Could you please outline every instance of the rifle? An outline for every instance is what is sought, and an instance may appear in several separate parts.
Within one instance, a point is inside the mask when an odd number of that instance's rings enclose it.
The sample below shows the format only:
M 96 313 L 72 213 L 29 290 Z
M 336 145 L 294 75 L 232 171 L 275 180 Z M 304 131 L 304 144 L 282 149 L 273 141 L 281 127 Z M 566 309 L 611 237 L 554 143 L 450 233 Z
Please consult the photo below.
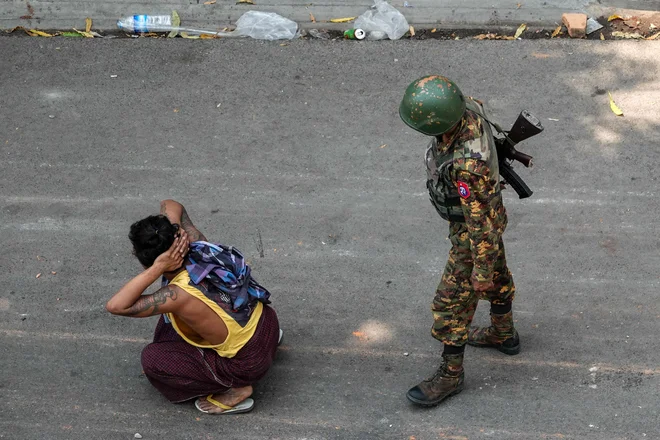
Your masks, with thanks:
M 515 145 L 522 141 L 538 134 L 543 131 L 544 128 L 538 119 L 526 110 L 522 110 L 516 121 L 508 132 L 504 132 L 499 125 L 488 121 L 499 133 L 505 136 L 502 138 L 495 138 L 496 147 L 498 156 L 499 168 L 500 175 L 504 178 L 504 182 L 512 187 L 519 196 L 520 200 L 531 196 L 533 192 L 513 169 L 511 164 L 514 160 L 519 162 L 530 169 L 533 166 L 532 157 L 515 149 Z

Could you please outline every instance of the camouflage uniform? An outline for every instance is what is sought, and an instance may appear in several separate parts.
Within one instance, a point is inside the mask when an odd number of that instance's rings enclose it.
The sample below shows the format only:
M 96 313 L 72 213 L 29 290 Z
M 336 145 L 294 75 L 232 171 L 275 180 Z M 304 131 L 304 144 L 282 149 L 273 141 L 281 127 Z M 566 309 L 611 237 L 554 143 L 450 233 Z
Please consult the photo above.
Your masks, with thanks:
M 494 140 L 489 124 L 478 116 L 477 112 L 483 114 L 483 109 L 478 101 L 466 98 L 467 108 L 460 127 L 446 145 L 441 142 L 442 136 L 435 137 L 426 153 L 426 161 L 428 177 L 427 185 L 431 200 L 441 216 L 449 221 L 449 238 L 452 244 L 447 264 L 432 305 L 434 320 L 432 335 L 447 345 L 461 346 L 467 343 L 470 325 L 479 299 L 485 299 L 496 305 L 509 305 L 514 298 L 515 287 L 506 262 L 502 236 L 507 224 L 507 217 L 500 190 L 498 161 Z M 472 288 L 474 282 L 491 282 L 495 283 L 493 288 L 478 295 Z

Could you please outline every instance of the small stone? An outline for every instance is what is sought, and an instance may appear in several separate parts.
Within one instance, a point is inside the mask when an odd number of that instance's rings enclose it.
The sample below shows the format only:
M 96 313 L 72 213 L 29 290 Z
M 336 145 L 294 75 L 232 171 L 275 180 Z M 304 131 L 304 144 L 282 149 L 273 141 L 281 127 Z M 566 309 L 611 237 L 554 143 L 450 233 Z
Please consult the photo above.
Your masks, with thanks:
M 110 75 L 111 78 L 116 78 L 119 76 L 117 75 Z
M 408 352 L 404 352 L 403 355 L 405 356 L 409 356 L 409 353 Z
M 138 433 L 137 432 L 134 436 L 134 438 L 138 439 L 142 439 L 142 435 Z
M 50 120 L 51 119 L 54 119 L 55 117 L 55 115 L 49 115 Z

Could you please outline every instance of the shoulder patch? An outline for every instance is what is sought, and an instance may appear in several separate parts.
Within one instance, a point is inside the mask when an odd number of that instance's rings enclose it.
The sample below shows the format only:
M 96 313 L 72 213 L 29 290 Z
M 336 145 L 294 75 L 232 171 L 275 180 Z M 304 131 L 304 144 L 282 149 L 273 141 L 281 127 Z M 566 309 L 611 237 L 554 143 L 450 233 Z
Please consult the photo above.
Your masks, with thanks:
M 466 199 L 470 196 L 470 192 L 469 187 L 466 183 L 462 181 L 457 181 L 458 192 L 460 196 L 460 197 Z

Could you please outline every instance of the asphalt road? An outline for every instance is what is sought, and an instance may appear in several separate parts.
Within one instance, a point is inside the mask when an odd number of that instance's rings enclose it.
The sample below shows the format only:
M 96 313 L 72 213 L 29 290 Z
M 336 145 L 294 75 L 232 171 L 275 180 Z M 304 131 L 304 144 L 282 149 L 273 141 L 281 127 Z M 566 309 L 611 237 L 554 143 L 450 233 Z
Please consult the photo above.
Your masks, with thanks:
M 138 432 L 146 439 L 623 439 L 660 438 L 658 404 L 660 381 L 658 277 L 658 176 L 660 124 L 659 43 L 572 41 L 293 42 L 287 45 L 250 41 L 0 39 L 0 268 L 0 439 L 130 439 Z M 466 357 L 466 390 L 439 407 L 425 410 L 412 407 L 404 392 L 437 367 L 441 346 L 430 335 L 430 303 L 449 248 L 446 225 L 433 211 L 425 192 L 423 156 L 428 139 L 409 130 L 398 118 L 397 107 L 406 84 L 427 73 L 442 73 L 456 80 L 466 94 L 484 99 L 491 115 L 508 127 L 523 107 L 540 117 L 547 130 L 521 147 L 536 158 L 533 170 L 517 168 L 536 194 L 522 202 L 509 190 L 504 197 L 511 221 L 504 240 L 519 292 L 514 307 L 524 352 L 514 357 L 468 347 Z M 103 303 L 140 268 L 131 254 L 127 233 L 130 223 L 156 211 L 164 197 L 183 201 L 196 224 L 213 240 L 237 246 L 250 259 L 257 279 L 270 289 L 287 339 L 270 374 L 255 389 L 256 410 L 243 416 L 204 416 L 189 404 L 171 405 L 141 375 L 139 351 L 151 338 L 156 319 L 119 318 L 105 313 Z M 616 118 L 608 106 L 608 90 L 626 115 Z M 476 322 L 487 322 L 487 305 L 482 303 Z M 265 257 L 258 255 L 260 235 Z

